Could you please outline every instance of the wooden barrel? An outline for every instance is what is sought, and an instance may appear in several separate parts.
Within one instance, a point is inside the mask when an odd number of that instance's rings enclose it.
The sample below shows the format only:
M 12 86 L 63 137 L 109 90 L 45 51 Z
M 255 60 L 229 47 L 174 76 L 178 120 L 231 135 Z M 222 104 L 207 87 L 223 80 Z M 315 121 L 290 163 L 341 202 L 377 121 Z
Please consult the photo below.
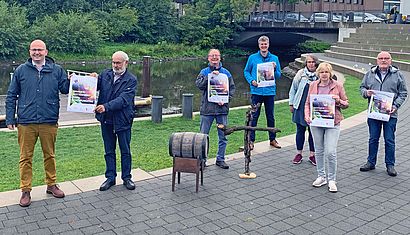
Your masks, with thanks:
M 209 138 L 207 134 L 196 133 L 190 132 L 181 132 L 179 133 L 174 133 L 170 136 L 169 143 L 169 152 L 170 156 L 176 157 L 191 158 L 195 158 L 206 159 L 208 154 Z

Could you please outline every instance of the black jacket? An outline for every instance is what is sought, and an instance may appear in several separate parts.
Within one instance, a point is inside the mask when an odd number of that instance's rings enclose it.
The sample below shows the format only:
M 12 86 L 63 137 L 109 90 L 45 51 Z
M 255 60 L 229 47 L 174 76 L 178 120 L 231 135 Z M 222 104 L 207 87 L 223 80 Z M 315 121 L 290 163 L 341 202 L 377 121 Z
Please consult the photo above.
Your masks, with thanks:
M 114 131 L 119 132 L 131 128 L 134 116 L 134 100 L 137 84 L 137 78 L 127 70 L 114 84 L 114 73 L 112 69 L 106 69 L 98 77 L 97 91 L 99 89 L 99 96 L 97 105 L 103 104 L 105 108 L 105 113 L 96 113 L 96 119 L 102 123 L 114 125 Z

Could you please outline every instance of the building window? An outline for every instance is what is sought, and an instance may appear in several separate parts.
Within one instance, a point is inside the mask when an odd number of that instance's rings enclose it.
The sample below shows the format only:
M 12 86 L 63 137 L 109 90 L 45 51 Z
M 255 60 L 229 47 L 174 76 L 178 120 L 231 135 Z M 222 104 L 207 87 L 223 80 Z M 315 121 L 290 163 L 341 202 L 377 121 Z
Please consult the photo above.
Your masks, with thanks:
M 344 3 L 344 0 L 339 0 L 340 3 Z
M 353 4 L 358 4 L 358 0 L 353 0 Z
M 332 0 L 333 3 L 336 3 L 338 1 L 336 0 Z
M 351 0 L 346 0 L 347 5 L 348 4 L 351 4 Z

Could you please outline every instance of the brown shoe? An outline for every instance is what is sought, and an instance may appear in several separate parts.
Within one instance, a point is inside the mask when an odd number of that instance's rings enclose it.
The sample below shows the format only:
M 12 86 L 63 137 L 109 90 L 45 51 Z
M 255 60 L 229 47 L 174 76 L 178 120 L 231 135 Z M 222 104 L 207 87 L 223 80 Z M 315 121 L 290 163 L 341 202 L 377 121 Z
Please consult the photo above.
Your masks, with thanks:
M 61 198 L 65 197 L 65 195 L 63 191 L 59 189 L 57 185 L 53 185 L 51 186 L 47 186 L 46 194 L 47 192 L 47 194 L 51 194 L 55 197 L 57 198 Z
M 270 146 L 272 146 L 276 148 L 280 149 L 281 147 L 276 140 L 272 140 L 270 143 Z
M 30 191 L 23 191 L 20 199 L 19 205 L 22 207 L 27 207 L 31 204 L 31 200 Z

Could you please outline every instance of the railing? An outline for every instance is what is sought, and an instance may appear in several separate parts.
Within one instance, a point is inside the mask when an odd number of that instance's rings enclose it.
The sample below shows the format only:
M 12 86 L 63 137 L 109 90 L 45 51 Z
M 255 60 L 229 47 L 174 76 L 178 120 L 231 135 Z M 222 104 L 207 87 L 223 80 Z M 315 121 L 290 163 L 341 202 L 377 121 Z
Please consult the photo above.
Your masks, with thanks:
M 383 23 L 388 22 L 387 15 L 379 12 L 373 14 L 377 14 L 377 16 L 365 11 L 340 11 L 318 12 L 288 12 L 276 11 L 272 12 L 258 13 L 255 12 L 251 13 L 248 18 L 248 23 L 269 23 L 273 24 L 278 23 L 283 23 L 284 25 L 288 25 L 304 23 L 327 23 L 325 22 L 334 23 Z

